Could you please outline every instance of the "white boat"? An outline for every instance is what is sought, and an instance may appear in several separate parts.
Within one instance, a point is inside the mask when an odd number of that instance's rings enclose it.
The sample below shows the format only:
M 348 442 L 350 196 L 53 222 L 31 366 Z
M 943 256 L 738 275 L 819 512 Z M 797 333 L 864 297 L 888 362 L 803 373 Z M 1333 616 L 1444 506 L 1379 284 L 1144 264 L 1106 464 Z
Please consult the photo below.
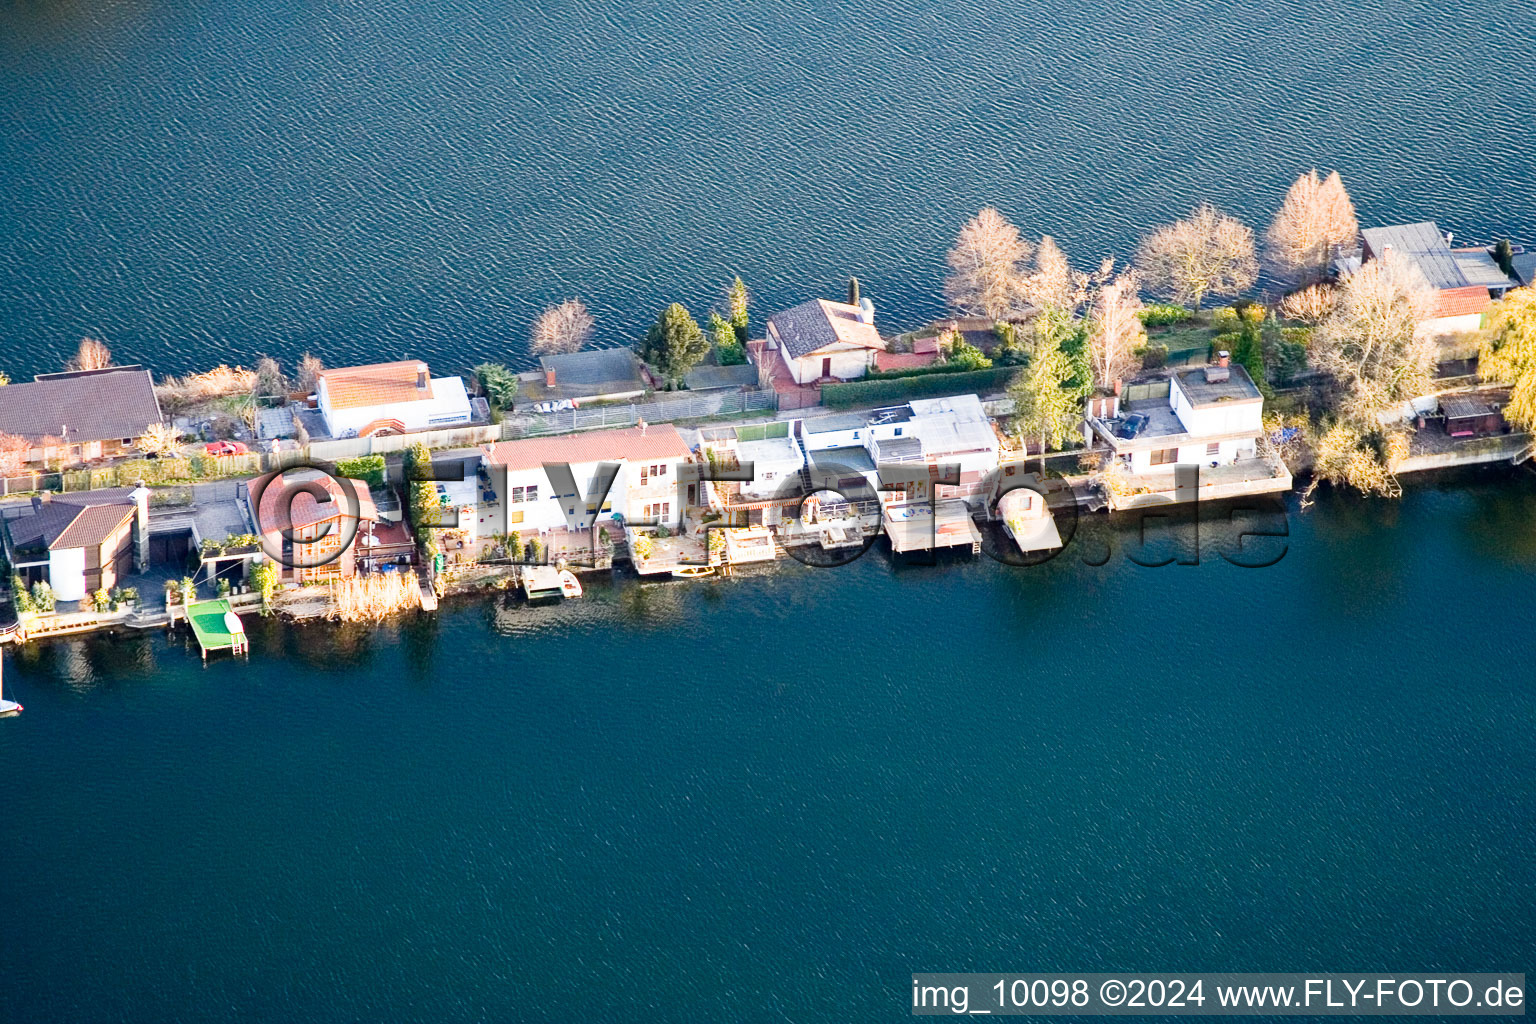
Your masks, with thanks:
M 17 714 L 23 710 L 23 706 L 17 702 L 3 698 L 3 654 L 0 654 L 0 716 L 7 716 Z
M 566 570 L 560 570 L 559 575 L 563 597 L 568 599 L 581 597 L 583 592 L 580 582 L 573 572 Z

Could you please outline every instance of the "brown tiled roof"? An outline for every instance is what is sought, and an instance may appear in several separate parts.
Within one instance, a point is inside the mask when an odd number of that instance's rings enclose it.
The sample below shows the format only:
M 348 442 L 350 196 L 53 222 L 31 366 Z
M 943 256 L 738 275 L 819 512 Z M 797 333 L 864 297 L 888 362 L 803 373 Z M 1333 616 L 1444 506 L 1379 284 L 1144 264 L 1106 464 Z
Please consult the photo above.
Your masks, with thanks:
M 136 506 L 127 496 L 131 490 L 121 488 L 59 496 L 43 502 L 30 513 L 10 520 L 8 526 L 12 541 L 19 548 L 41 546 L 53 550 L 98 546 L 135 514 Z
M 670 424 L 647 426 L 643 434 L 639 427 L 500 442 L 490 448 L 489 462 L 514 470 L 535 468 L 547 463 L 579 463 L 623 460 L 640 461 L 651 459 L 685 459 L 691 451 L 675 427 Z
M 151 424 L 160 422 L 161 415 L 149 372 L 141 367 L 133 366 L 67 374 L 42 375 L 36 381 L 0 386 L 0 433 L 15 434 L 35 443 L 54 437 L 67 444 L 135 438 L 143 434 Z
M 427 363 L 417 360 L 400 361 L 324 370 L 318 376 L 325 381 L 325 388 L 330 407 L 338 409 L 353 408 L 431 399 L 431 388 L 417 388 L 418 377 L 428 373 Z
M 296 469 L 277 474 L 270 473 L 249 481 L 247 485 L 251 508 L 257 521 L 258 532 L 265 534 L 350 517 L 350 510 L 356 508 L 358 522 L 372 521 L 378 517 L 367 482 L 350 479 L 352 495 L 348 496 L 336 478 L 314 469 Z M 330 501 L 319 501 L 310 491 L 297 489 L 307 484 L 319 484 L 330 497 Z
M 859 306 L 817 299 L 773 315 L 768 322 L 780 344 L 791 357 L 798 358 L 838 343 L 874 349 L 885 349 L 885 344 L 874 325 L 861 322 Z

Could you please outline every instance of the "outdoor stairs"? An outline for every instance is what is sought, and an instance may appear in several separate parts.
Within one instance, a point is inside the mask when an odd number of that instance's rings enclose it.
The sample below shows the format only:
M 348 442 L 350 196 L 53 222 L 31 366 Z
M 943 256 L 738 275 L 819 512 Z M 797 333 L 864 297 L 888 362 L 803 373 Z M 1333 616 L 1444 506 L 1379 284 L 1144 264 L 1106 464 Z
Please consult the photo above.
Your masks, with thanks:
M 415 575 L 420 589 L 421 608 L 425 611 L 435 612 L 438 608 L 438 599 L 432 584 L 429 571 L 426 567 L 419 567 Z
M 812 479 L 810 469 L 811 460 L 808 451 L 805 446 L 800 428 L 800 422 L 796 421 L 792 435 L 802 460 L 799 471 L 799 475 L 802 483 L 802 495 L 809 495 L 812 491 Z

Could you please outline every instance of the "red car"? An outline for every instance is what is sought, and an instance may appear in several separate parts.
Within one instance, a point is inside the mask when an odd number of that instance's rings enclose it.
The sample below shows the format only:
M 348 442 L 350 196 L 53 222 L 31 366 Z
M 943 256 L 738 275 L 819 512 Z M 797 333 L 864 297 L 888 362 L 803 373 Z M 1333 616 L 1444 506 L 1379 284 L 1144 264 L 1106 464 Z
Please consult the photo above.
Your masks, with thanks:
M 206 454 L 218 456 L 242 454 L 246 454 L 250 451 L 245 444 L 234 441 L 223 440 L 208 443 L 205 448 Z

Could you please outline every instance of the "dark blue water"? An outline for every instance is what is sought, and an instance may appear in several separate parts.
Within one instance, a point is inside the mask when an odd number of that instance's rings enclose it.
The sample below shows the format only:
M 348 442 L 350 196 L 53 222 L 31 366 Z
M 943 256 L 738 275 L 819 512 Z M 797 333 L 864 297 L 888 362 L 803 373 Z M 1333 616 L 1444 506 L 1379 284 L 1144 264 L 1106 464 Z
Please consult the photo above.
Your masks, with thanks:
M 897 569 L 876 555 L 839 570 L 788 567 L 727 581 L 591 584 L 583 600 L 543 610 L 476 599 L 383 631 L 264 625 L 249 661 L 210 662 L 164 637 L 103 638 L 7 652 L 7 680 L 28 710 L 1 725 L 4 1020 L 904 1020 L 912 970 L 1526 970 L 1535 952 L 1536 676 L 1530 666 L 1536 477 L 1414 490 L 1400 504 L 1327 499 L 1292 523 L 1288 554 L 1272 569 L 1240 570 L 1209 556 L 1203 565 L 1142 569 L 1126 559 L 1131 536 L 1088 523 L 1090 556 L 1115 546 L 1105 568 L 1088 568 L 1073 550 L 1043 569 L 1006 569 L 984 559 Z
M 937 313 L 944 252 L 959 224 L 982 204 L 996 204 L 1032 234 L 1053 233 L 1084 266 L 1131 251 L 1138 234 L 1207 197 L 1262 227 L 1299 170 L 1341 168 L 1367 223 L 1433 218 L 1462 238 L 1536 237 L 1536 1 L 1452 6 L 1411 0 L 1223 4 L 1212 0 L 812 3 L 807 0 L 505 3 L 215 0 L 171 5 L 135 0 L 13 0 L 0 6 L 0 325 L 0 367 L 15 377 L 58 367 L 85 333 L 106 338 L 121 360 L 144 360 L 168 372 L 314 349 L 333 365 L 413 354 L 452 370 L 487 357 L 522 361 L 528 324 L 546 302 L 580 294 L 598 314 L 600 344 L 629 343 L 664 304 L 681 299 L 702 313 L 736 271 L 756 290 L 759 317 L 812 295 L 834 295 L 857 273 L 891 326 Z

